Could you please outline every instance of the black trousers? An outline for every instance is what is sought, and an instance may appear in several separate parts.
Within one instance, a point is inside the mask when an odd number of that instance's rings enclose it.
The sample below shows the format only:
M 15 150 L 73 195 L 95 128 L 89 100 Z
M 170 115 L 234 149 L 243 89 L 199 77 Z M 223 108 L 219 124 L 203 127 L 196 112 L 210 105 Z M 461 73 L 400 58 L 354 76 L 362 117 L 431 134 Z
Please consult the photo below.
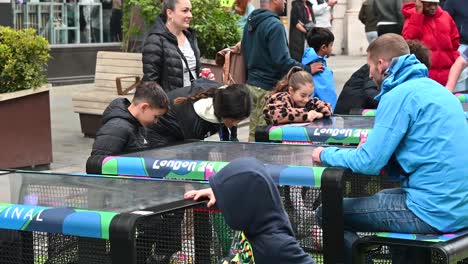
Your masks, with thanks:
M 377 30 L 378 36 L 380 36 L 387 33 L 394 33 L 400 35 L 402 34 L 402 25 L 396 24 L 393 24 L 389 25 L 379 25 L 377 26 Z

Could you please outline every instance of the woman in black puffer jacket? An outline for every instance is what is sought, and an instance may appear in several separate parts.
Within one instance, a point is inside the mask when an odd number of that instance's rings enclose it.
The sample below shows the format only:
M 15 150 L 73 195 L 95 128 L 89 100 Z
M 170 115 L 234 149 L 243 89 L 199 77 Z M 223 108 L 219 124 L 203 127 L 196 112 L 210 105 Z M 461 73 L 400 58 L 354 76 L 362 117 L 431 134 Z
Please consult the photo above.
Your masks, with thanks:
M 175 89 L 190 86 L 190 82 L 194 79 L 198 77 L 200 69 L 200 54 L 194 30 L 189 28 L 192 17 L 190 0 L 164 0 L 161 13 L 155 21 L 148 34 L 143 47 L 143 70 L 144 74 L 143 81 L 154 81 L 161 85 L 164 91 L 168 92 Z

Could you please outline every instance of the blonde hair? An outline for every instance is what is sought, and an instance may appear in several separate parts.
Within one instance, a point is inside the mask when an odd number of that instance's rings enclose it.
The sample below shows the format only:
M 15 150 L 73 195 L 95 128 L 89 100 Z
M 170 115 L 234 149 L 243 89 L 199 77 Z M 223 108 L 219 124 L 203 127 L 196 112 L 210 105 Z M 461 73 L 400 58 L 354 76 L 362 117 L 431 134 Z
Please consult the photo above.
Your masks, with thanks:
M 304 85 L 308 84 L 312 85 L 313 88 L 315 86 L 314 85 L 311 74 L 306 71 L 300 67 L 296 66 L 295 66 L 290 69 L 290 70 L 277 84 L 275 88 L 272 93 L 285 92 L 290 87 L 295 91 L 299 90 L 299 85 Z

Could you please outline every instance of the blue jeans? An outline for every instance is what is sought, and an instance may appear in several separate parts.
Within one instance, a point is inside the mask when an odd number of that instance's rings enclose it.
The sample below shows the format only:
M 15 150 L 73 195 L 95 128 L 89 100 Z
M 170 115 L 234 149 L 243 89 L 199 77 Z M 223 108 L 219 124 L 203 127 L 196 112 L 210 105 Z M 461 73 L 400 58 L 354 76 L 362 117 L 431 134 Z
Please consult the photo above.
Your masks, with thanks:
M 359 198 L 345 198 L 343 201 L 344 227 L 345 263 L 352 263 L 352 245 L 359 237 L 355 232 L 386 232 L 409 233 L 420 233 L 424 234 L 431 233 L 439 233 L 438 231 L 421 220 L 408 209 L 406 205 L 406 193 L 400 188 L 394 189 L 386 189 L 377 193 L 372 196 Z M 393 263 L 412 263 L 407 261 L 415 257 L 420 254 L 413 250 L 410 252 L 405 248 L 392 248 L 392 253 Z M 321 226 L 321 207 L 317 209 L 318 222 Z
M 466 67 L 461 73 L 459 79 L 457 80 L 462 82 L 457 82 L 457 83 L 454 90 L 456 92 L 460 91 L 464 91 L 468 89 L 468 78 L 463 80 L 462 79 L 462 78 L 467 76 L 468 72 L 468 70 Z M 468 50 L 468 45 L 464 44 L 461 44 L 458 50 L 460 53 L 460 54 L 464 52 L 467 48 Z

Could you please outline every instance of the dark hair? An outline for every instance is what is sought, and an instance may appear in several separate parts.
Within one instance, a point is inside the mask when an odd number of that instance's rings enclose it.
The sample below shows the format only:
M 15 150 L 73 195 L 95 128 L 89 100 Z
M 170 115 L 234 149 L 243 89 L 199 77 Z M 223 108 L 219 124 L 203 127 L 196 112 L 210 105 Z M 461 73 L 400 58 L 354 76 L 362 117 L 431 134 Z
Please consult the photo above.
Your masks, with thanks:
M 160 85 L 155 82 L 143 82 L 137 87 L 133 98 L 132 103 L 138 104 L 140 102 L 145 102 L 149 104 L 153 108 L 168 109 L 169 105 L 169 99 L 167 95 L 163 90 Z
M 429 69 L 431 65 L 431 52 L 428 47 L 418 40 L 406 40 L 407 43 L 409 47 L 410 53 L 415 55 L 418 60 L 422 63 Z
M 295 66 L 290 69 L 290 70 L 277 84 L 275 88 L 272 92 L 274 95 L 274 93 L 283 92 L 287 91 L 288 87 L 293 87 L 291 88 L 295 91 L 299 89 L 299 85 L 311 84 L 313 87 L 314 85 L 311 74 L 300 67 L 296 66 Z
M 319 51 L 322 45 L 328 45 L 333 42 L 335 38 L 333 34 L 329 29 L 325 28 L 318 27 L 314 27 L 313 29 L 307 32 L 306 37 L 308 45 L 312 48 L 317 52 Z
M 226 88 L 211 88 L 200 92 L 192 96 L 186 97 L 179 97 L 174 100 L 174 104 L 179 104 L 183 103 L 187 101 L 197 101 L 201 99 L 212 97 L 213 99 L 213 106 L 215 115 L 219 118 L 231 118 L 237 120 L 241 120 L 247 118 L 250 114 L 252 106 L 252 103 L 250 95 L 245 85 L 237 84 L 227 86 Z
M 165 23 L 167 22 L 167 10 L 173 10 L 175 9 L 175 5 L 177 4 L 179 0 L 163 0 L 162 2 L 162 6 L 160 16 Z
M 389 62 L 392 58 L 399 57 L 406 54 L 410 54 L 408 45 L 402 36 L 392 33 L 388 33 L 382 35 L 370 43 L 367 49 L 368 57 L 376 63 L 379 59 L 384 59 Z

